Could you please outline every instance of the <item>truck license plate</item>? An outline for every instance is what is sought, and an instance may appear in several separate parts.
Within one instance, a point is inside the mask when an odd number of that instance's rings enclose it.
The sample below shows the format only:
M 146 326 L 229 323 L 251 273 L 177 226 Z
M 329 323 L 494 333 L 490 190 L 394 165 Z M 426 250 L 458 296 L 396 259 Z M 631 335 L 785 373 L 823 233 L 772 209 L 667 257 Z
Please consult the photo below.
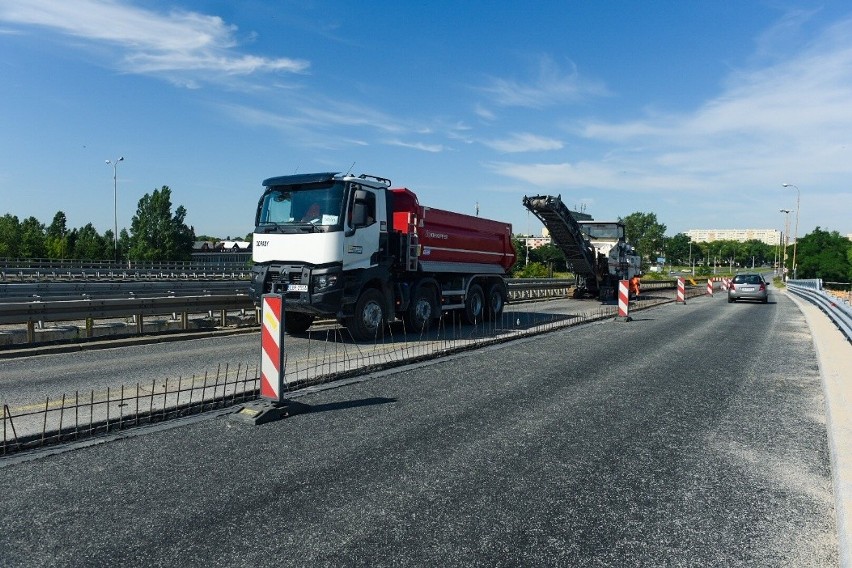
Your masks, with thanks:
M 287 288 L 288 292 L 307 292 L 308 290 L 308 286 L 303 284 L 289 284 Z

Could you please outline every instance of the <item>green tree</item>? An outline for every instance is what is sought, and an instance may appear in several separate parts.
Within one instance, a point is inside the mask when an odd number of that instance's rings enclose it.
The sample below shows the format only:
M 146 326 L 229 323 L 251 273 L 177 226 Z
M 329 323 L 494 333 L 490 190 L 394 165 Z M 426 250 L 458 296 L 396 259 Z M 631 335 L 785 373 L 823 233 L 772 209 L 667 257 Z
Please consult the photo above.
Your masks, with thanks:
M 21 229 L 19 219 L 11 214 L 5 214 L 0 220 L 0 258 L 19 258 L 19 249 L 21 237 Z
M 513 235 L 512 238 L 512 242 L 516 255 L 515 263 L 514 264 L 510 271 L 511 275 L 523 269 L 526 259 L 526 253 L 525 242 Z
M 538 262 L 531 262 L 525 266 L 522 266 L 513 276 L 517 278 L 544 278 L 548 277 L 548 269 L 542 264 Z
M 131 242 L 130 235 L 126 229 L 122 228 L 119 234 L 118 245 L 118 255 L 119 259 L 128 259 Z
M 46 254 L 48 258 L 57 259 L 69 258 L 70 254 L 68 239 L 67 218 L 63 211 L 58 211 L 54 216 L 53 220 L 46 230 L 45 240 L 46 248 Z
M 847 258 L 849 265 L 848 278 L 847 282 L 852 282 L 852 247 L 850 247 L 847 251 Z
M 547 267 L 550 274 L 554 271 L 559 271 L 563 272 L 567 271 L 566 260 L 563 251 L 558 247 L 552 244 L 546 244 L 530 250 L 530 261 L 539 263 Z
M 184 223 L 186 212 L 184 206 L 179 206 L 172 215 L 171 190 L 167 185 L 158 190 L 154 190 L 153 194 L 146 194 L 139 201 L 136 215 L 132 218 L 129 257 L 135 260 L 165 261 L 170 260 L 190 260 L 195 237 L 193 230 Z
M 737 261 L 740 266 L 747 267 L 757 267 L 766 264 L 771 264 L 774 259 L 775 251 L 773 246 L 758 240 L 749 240 L 740 244 L 738 252 Z
M 797 246 L 797 278 L 802 279 L 820 278 L 827 281 L 845 282 L 850 275 L 850 249 L 852 249 L 852 241 L 842 236 L 836 231 L 829 232 L 821 229 L 818 225 L 814 231 L 799 239 Z
M 92 224 L 88 223 L 83 227 L 76 231 L 73 257 L 77 259 L 88 260 L 102 260 L 111 257 L 106 254 L 107 248 L 105 238 L 99 234 Z M 108 243 L 112 244 L 111 239 Z
M 658 255 L 664 248 L 666 225 L 659 223 L 654 213 L 635 212 L 618 220 L 625 224 L 625 234 L 627 242 L 635 247 L 642 260 L 655 262 Z
M 690 248 L 691 238 L 683 233 L 679 233 L 667 239 L 665 246 L 667 261 L 671 264 L 675 264 L 684 265 L 689 263 L 690 259 Z
M 45 235 L 45 226 L 34 217 L 30 216 L 24 220 L 21 224 L 19 256 L 22 258 L 43 258 L 46 256 Z

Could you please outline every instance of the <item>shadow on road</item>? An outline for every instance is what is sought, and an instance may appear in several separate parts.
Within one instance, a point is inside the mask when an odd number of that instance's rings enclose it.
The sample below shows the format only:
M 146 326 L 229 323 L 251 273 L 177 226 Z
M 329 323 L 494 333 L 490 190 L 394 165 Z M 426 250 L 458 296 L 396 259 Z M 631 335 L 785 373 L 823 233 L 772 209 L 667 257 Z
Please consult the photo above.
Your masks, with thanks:
M 363 399 L 313 405 L 308 405 L 307 413 L 314 413 L 347 409 L 371 406 L 396 402 L 397 399 L 381 397 L 372 397 Z

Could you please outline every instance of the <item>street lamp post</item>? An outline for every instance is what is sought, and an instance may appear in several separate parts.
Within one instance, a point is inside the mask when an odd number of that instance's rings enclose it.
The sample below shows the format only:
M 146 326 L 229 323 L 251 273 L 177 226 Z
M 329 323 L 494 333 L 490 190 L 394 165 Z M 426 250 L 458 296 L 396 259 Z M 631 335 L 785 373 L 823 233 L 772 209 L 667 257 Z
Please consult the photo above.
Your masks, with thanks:
M 113 170 L 114 192 L 114 260 L 118 262 L 117 241 L 118 234 L 117 227 L 117 169 L 118 163 L 124 161 L 124 157 L 123 156 L 114 161 L 106 160 L 106 164 L 112 166 Z
M 797 202 L 796 217 L 794 239 L 793 266 L 793 275 L 794 281 L 797 277 L 797 260 L 796 255 L 797 251 L 798 229 L 799 220 L 800 198 L 800 190 L 796 185 L 792 184 L 784 183 L 782 187 L 792 187 L 796 189 L 797 193 Z
M 786 255 L 789 242 L 789 213 L 792 211 L 788 209 L 781 209 L 778 211 L 785 214 L 785 229 L 783 237 L 784 241 L 782 245 L 782 264 L 781 262 L 782 270 L 782 280 L 785 281 L 787 280 L 786 268 Z

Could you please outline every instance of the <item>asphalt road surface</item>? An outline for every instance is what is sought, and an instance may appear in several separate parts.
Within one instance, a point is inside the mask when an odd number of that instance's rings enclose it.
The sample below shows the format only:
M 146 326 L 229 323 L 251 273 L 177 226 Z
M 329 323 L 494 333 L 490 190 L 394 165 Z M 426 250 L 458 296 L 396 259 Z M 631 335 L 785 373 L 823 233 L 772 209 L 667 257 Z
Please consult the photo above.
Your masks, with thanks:
M 768 304 L 728 304 L 719 296 L 637 312 L 634 321 L 592 324 L 366 377 L 364 381 L 299 397 L 313 412 L 255 428 L 224 416 L 138 431 L 138 435 L 0 468 L 0 565 L 153 566 L 343 565 L 372 566 L 837 566 L 838 551 L 823 394 L 813 342 L 802 314 L 786 296 L 775 293 Z

